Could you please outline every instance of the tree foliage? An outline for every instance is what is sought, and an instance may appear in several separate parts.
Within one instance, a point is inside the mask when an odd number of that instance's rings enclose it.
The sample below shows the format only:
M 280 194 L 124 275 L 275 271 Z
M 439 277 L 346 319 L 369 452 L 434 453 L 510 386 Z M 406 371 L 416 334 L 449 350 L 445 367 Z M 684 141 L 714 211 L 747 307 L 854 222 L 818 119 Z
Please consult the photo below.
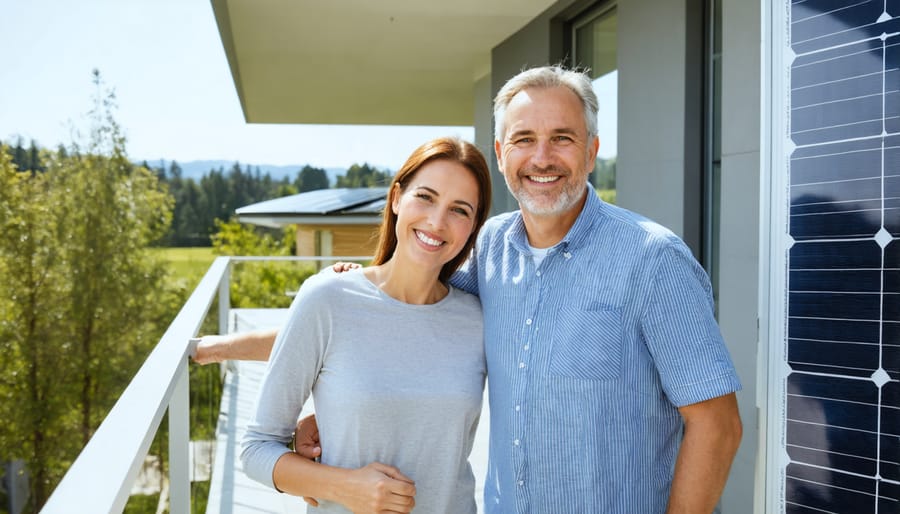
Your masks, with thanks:
M 302 282 L 316 271 L 313 266 L 293 261 L 236 262 L 230 286 L 231 305 L 236 308 L 246 308 L 261 307 L 271 308 L 288 307 L 291 301 L 290 293 L 296 292 Z M 277 239 L 270 234 L 259 231 L 235 221 L 221 222 L 217 222 L 219 232 L 213 236 L 214 252 L 219 255 L 244 256 L 287 256 L 292 254 L 291 248 L 294 235 L 294 228 L 290 227 L 284 230 L 281 238 Z
M 388 171 L 381 171 L 365 163 L 361 165 L 354 164 L 348 169 L 346 174 L 337 178 L 337 187 L 345 187 L 349 188 L 385 186 L 389 184 L 392 174 Z
M 31 474 L 31 507 L 35 512 L 43 504 L 73 458 L 108 411 L 159 337 L 159 324 L 169 316 L 155 300 L 165 275 L 165 268 L 146 251 L 148 246 L 166 232 L 170 219 L 171 197 L 161 188 L 154 172 L 128 162 L 124 147 L 125 140 L 113 118 L 114 100 L 95 73 L 96 98 L 90 117 L 90 134 L 84 149 L 76 144 L 66 152 L 44 152 L 38 160 L 39 170 L 18 170 L 5 146 L 0 161 L 0 289 L 11 292 L 10 297 L 0 299 L 0 340 L 3 345 L 3 380 L 0 384 L 4 424 L 0 432 L 0 460 L 24 459 Z

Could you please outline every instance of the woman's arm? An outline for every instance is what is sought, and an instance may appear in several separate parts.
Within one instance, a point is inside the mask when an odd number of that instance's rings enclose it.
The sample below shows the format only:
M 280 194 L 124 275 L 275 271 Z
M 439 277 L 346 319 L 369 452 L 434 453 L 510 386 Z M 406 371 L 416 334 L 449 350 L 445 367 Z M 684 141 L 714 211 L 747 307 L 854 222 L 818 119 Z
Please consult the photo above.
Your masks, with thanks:
M 192 356 L 194 362 L 202 365 L 221 362 L 227 360 L 243 360 L 264 361 L 268 360 L 278 331 L 273 329 L 222 335 L 207 335 L 198 339 L 196 348 Z
M 274 483 L 277 489 L 289 494 L 328 500 L 342 504 L 354 513 L 365 513 L 390 512 L 407 513 L 411 511 L 415 504 L 414 498 L 416 491 L 413 481 L 404 475 L 395 467 L 375 462 L 358 469 L 340 468 L 313 462 L 292 452 L 283 455 L 276 463 L 273 474 Z

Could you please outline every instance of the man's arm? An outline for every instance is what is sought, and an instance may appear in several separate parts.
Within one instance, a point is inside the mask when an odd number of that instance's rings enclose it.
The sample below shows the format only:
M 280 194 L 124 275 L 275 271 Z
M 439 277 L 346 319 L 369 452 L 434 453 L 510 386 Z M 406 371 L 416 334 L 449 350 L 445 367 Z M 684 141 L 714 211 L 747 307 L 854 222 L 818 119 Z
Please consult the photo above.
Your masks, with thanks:
M 265 330 L 231 334 L 227 335 L 210 335 L 204 336 L 198 341 L 196 349 L 192 357 L 195 362 L 202 365 L 229 360 L 246 360 L 265 361 L 269 358 L 278 330 Z
M 741 440 L 742 428 L 735 393 L 678 408 L 685 421 L 684 436 L 676 463 L 667 514 L 712 513 L 724 488 L 732 462 Z

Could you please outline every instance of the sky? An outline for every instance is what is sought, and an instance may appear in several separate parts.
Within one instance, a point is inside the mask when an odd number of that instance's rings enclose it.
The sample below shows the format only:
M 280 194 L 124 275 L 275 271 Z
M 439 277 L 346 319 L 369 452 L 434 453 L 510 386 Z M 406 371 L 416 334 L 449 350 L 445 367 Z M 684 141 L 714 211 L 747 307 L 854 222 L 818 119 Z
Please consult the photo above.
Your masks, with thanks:
M 473 127 L 409 127 L 246 124 L 215 23 L 210 0 L 0 0 L 0 140 L 12 142 L 21 135 L 27 145 L 32 139 L 45 148 L 82 141 L 75 131 L 85 132 L 94 89 L 91 70 L 98 69 L 107 88 L 114 90 L 117 105 L 116 118 L 127 138 L 126 149 L 132 161 L 168 161 L 219 160 L 238 161 L 245 164 L 304 165 L 345 168 L 357 162 L 396 170 L 416 146 L 436 136 L 455 135 L 472 141 Z

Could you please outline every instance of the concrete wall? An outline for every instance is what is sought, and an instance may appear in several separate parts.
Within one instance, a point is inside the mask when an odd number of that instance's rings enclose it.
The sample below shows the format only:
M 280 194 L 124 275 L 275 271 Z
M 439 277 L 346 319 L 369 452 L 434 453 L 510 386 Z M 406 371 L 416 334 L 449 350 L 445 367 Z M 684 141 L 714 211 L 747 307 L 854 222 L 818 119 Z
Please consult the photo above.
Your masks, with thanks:
M 758 393 L 766 395 L 765 383 L 757 384 L 759 269 L 759 237 L 761 109 L 760 79 L 761 67 L 761 8 L 759 3 L 742 0 L 723 0 L 722 61 L 722 142 L 720 270 L 719 323 L 744 387 L 738 397 L 744 428 L 744 437 L 723 497 L 723 513 L 749 513 L 755 500 L 762 504 L 763 496 L 755 497 L 753 489 L 759 433 L 756 399 Z
M 687 8 L 694 1 L 678 0 L 623 0 L 618 3 L 618 43 L 619 105 L 617 180 L 617 204 L 640 213 L 666 226 L 684 239 L 698 256 L 700 248 L 702 193 L 700 178 L 702 144 L 700 100 L 703 92 L 702 67 L 698 63 L 702 58 L 702 11 Z

